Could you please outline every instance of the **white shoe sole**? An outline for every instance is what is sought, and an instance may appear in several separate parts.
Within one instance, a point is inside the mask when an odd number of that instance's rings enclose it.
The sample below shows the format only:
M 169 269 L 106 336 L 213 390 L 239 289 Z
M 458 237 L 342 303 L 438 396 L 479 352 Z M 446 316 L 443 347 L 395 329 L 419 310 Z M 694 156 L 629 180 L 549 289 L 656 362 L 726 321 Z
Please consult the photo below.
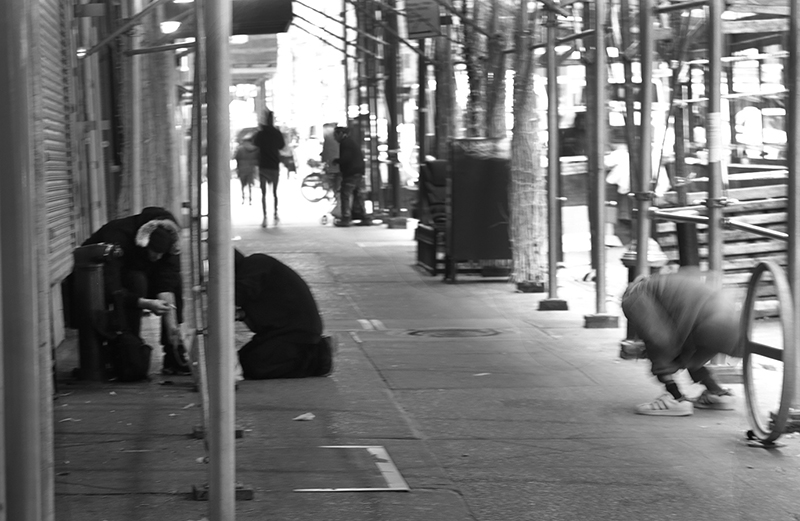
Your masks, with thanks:
M 635 413 L 640 415 L 655 416 L 665 416 L 678 417 L 689 416 L 693 415 L 694 410 L 685 410 L 681 411 L 673 409 L 662 410 L 642 409 L 637 408 Z

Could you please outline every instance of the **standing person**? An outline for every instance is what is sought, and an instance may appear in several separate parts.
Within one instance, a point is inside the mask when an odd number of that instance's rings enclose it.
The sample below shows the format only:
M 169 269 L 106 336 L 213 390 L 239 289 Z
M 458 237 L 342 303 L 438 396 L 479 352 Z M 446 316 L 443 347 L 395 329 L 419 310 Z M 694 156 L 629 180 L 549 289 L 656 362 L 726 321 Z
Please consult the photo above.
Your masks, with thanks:
M 249 203 L 252 204 L 252 189 L 259 162 L 259 148 L 254 145 L 252 141 L 252 136 L 248 135 L 243 139 L 237 148 L 234 157 L 237 163 L 237 175 L 241 183 L 242 189 L 242 204 L 244 205 L 246 201 L 246 197 L 245 190 L 248 189 Z
M 159 207 L 147 207 L 139 214 L 110 221 L 89 237 L 82 245 L 103 243 L 116 245 L 122 254 L 108 258 L 104 268 L 104 278 L 107 304 L 122 302 L 125 329 L 140 337 L 142 310 L 146 309 L 162 317 L 161 340 L 164 355 L 162 373 L 167 374 L 190 374 L 180 327 L 183 306 L 180 252 L 180 229 L 175 218 L 169 211 Z
M 693 414 L 694 407 L 723 410 L 732 410 L 734 398 L 730 390 L 721 388 L 705 364 L 719 353 L 742 358 L 744 345 L 740 337 L 740 312 L 736 310 L 733 299 L 708 284 L 698 269 L 684 269 L 676 273 L 652 275 L 638 278 L 627 289 L 622 300 L 622 309 L 633 329 L 644 342 L 646 354 L 652 365 L 652 373 L 665 387 L 667 392 L 652 402 L 637 406 L 635 413 L 656 416 L 685 416 Z M 673 378 L 680 369 L 687 369 L 693 381 L 703 384 L 706 388 L 698 398 L 691 400 L 684 396 Z
M 358 144 L 350 137 L 348 127 L 336 127 L 334 131 L 334 138 L 339 144 L 339 158 L 332 161 L 340 167 L 342 179 L 340 191 L 341 219 L 334 221 L 334 226 L 347 227 L 351 225 L 354 212 L 360 218 L 360 225 L 370 225 L 371 221 L 366 215 L 362 196 L 360 191 L 362 186 L 365 170 L 364 157 Z
M 279 222 L 278 209 L 278 199 L 277 192 L 281 159 L 281 151 L 286 145 L 283 135 L 274 125 L 274 112 L 265 109 L 262 123 L 253 140 L 254 144 L 259 148 L 259 177 L 262 196 L 262 207 L 263 215 L 262 228 L 267 228 L 267 214 L 266 195 L 267 185 L 272 185 L 274 204 L 274 222 L 276 226 Z
M 330 338 L 323 335 L 323 324 L 316 302 L 307 284 L 292 268 L 270 256 L 259 253 L 247 256 L 235 249 L 235 296 L 238 319 L 242 320 L 255 334 L 251 340 L 240 349 L 238 355 L 244 378 L 251 379 L 293 378 L 315 376 L 326 376 L 332 371 L 333 357 L 333 345 Z
M 337 163 L 339 155 L 339 144 L 334 137 L 334 132 L 337 126 L 335 123 L 327 123 L 323 125 L 323 134 L 322 149 L 320 156 L 324 164 L 324 174 L 329 178 L 334 195 L 334 199 L 333 208 L 330 212 L 335 221 L 341 218 L 341 203 L 340 199 L 341 183 L 341 172 Z

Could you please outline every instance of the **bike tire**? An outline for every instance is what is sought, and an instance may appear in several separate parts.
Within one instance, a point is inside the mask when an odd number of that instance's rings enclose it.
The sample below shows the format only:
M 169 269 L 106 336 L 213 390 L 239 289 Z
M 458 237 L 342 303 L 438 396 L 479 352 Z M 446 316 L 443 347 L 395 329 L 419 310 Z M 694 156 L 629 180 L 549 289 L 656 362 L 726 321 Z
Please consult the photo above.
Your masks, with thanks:
M 306 176 L 302 181 L 300 189 L 304 198 L 310 202 L 315 203 L 325 199 L 329 199 L 332 195 L 332 191 L 327 185 L 326 181 L 320 173 L 313 173 Z

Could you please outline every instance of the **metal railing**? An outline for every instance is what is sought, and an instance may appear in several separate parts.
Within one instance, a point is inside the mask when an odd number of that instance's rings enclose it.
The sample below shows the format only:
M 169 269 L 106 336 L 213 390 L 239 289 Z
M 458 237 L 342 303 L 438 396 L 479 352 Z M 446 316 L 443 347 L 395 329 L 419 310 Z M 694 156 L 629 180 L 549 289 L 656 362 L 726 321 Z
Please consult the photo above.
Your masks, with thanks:
M 695 212 L 705 209 L 705 206 L 689 206 L 685 207 L 673 208 L 667 210 L 651 208 L 649 214 L 651 218 L 675 222 L 699 224 L 709 225 L 709 217 L 704 215 L 689 214 L 685 212 Z M 788 241 L 789 237 L 787 233 L 747 223 L 732 218 L 724 217 L 721 220 L 722 226 L 727 229 L 737 229 L 765 237 L 770 238 Z

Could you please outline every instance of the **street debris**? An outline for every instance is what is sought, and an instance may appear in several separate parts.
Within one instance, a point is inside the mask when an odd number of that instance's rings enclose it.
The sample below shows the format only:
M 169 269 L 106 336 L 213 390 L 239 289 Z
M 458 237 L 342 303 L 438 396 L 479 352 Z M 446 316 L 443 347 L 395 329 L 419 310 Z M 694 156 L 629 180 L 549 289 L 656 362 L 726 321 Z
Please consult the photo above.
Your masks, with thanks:
M 314 419 L 315 415 L 314 414 L 309 412 L 310 413 L 304 413 L 292 419 L 295 421 L 310 421 Z

